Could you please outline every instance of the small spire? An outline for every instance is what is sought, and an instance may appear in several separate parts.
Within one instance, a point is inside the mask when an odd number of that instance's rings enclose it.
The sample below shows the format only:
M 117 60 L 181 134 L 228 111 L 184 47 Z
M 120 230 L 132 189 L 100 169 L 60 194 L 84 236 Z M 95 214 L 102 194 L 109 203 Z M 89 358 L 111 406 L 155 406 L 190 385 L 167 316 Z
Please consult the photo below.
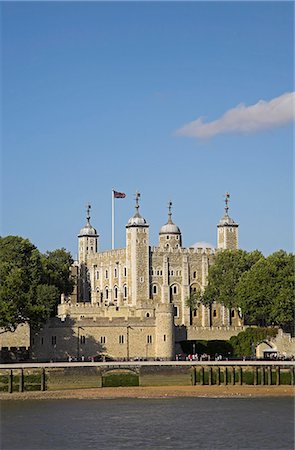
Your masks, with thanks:
M 86 214 L 87 223 L 90 223 L 90 215 L 91 205 L 88 203 L 86 206 L 86 210 L 87 216 Z
M 224 194 L 225 200 L 225 215 L 228 216 L 229 204 L 230 195 L 227 191 L 225 195 Z
M 173 202 L 169 201 L 168 206 L 168 223 L 172 223 L 172 211 L 171 213 L 172 207 L 172 203 Z

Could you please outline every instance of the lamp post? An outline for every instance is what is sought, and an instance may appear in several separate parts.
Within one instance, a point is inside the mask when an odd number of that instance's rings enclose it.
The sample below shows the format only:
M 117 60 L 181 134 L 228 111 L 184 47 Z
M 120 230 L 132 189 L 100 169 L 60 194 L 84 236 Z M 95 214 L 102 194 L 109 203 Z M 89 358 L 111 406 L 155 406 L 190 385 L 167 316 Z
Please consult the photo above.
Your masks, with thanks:
M 77 361 L 79 361 L 80 355 L 80 329 L 84 330 L 84 328 L 80 326 L 78 326 L 78 331 L 77 346 Z

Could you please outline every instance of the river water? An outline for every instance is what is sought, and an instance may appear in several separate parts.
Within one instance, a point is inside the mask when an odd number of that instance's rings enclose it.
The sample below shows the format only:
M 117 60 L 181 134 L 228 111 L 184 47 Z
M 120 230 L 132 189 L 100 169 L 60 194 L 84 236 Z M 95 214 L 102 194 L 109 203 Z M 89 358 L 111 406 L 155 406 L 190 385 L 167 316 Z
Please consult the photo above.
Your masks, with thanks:
M 39 450 L 134 449 L 138 450 L 145 449 L 177 449 L 186 450 L 193 449 L 208 450 L 223 449 L 294 450 L 294 404 L 292 398 L 271 398 L 196 398 L 152 399 L 46 400 L 11 401 L 1 401 L 1 450 Z

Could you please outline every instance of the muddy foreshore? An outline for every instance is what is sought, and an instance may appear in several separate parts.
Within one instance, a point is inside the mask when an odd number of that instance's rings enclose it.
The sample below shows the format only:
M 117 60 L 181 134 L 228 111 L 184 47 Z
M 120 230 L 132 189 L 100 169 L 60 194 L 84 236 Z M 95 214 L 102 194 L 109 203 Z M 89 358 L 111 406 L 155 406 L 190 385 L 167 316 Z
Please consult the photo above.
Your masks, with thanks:
M 285 396 L 294 397 L 295 390 L 294 386 L 283 386 L 165 386 L 143 387 L 126 387 L 104 388 L 80 389 L 76 389 L 49 391 L 45 391 L 2 393 L 0 395 L 0 400 L 26 400 L 71 399 L 93 399 L 136 398 L 165 398 L 188 397 L 203 397 L 214 398 L 219 397 L 223 398 L 260 397 L 274 397 Z

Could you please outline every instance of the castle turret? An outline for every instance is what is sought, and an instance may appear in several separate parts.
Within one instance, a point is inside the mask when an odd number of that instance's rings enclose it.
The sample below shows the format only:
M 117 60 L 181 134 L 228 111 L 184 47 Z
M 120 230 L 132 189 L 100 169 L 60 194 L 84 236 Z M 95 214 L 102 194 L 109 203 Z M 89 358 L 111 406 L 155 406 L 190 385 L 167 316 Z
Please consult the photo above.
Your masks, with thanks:
M 97 246 L 98 236 L 97 232 L 90 223 L 90 213 L 91 205 L 88 203 L 87 208 L 86 225 L 81 229 L 78 238 L 78 253 L 79 257 L 78 261 L 79 265 L 79 272 L 78 295 L 79 299 L 85 302 L 90 301 L 90 290 L 91 292 L 90 281 L 89 269 L 87 266 L 87 260 L 88 256 L 94 255 L 97 251 Z
M 169 202 L 168 207 L 168 220 L 166 224 L 160 229 L 159 236 L 159 246 L 162 248 L 167 250 L 180 248 L 182 245 L 182 241 L 181 232 L 178 226 L 173 223 L 172 218 L 172 211 L 171 213 L 172 206 L 172 202 Z
M 128 263 L 128 283 L 129 281 L 128 303 L 134 305 L 138 304 L 149 299 L 149 226 L 144 218 L 139 214 L 139 205 L 140 193 L 136 192 L 136 197 L 135 214 L 130 218 L 126 227 L 126 259 Z
M 224 215 L 217 226 L 217 249 L 238 249 L 238 224 L 234 222 L 234 220 L 230 217 L 228 213 L 229 207 L 229 202 L 230 194 L 226 192 L 225 197 L 225 211 Z
M 92 255 L 97 252 L 98 248 L 98 239 L 99 235 L 98 235 L 96 230 L 90 223 L 90 212 L 91 206 L 89 203 L 87 206 L 87 214 L 86 219 L 87 221 L 84 227 L 80 231 L 78 236 L 79 244 L 78 255 L 79 253 L 79 263 L 86 263 L 88 255 Z
M 174 320 L 174 313 L 173 315 L 174 307 L 172 304 L 167 304 L 159 303 L 156 307 L 156 347 L 155 349 L 156 357 L 162 359 L 166 360 L 170 360 L 174 359 L 175 353 Z

